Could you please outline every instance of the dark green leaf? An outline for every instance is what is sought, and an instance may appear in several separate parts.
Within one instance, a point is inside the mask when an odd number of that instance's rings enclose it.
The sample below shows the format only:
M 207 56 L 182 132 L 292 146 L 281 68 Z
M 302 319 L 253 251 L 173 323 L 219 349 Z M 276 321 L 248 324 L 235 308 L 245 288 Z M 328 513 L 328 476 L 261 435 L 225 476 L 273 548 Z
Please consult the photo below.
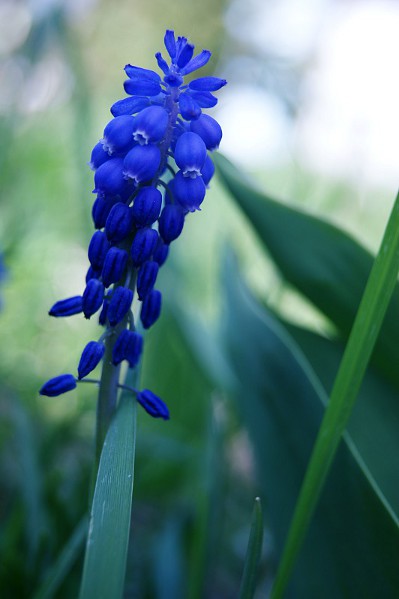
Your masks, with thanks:
M 251 528 L 243 574 L 240 591 L 240 599 L 252 599 L 254 596 L 256 588 L 256 581 L 258 565 L 261 555 L 263 536 L 263 525 L 262 512 L 260 498 L 256 497 L 252 518 Z
M 304 295 L 333 322 L 344 339 L 348 337 L 374 258 L 349 235 L 326 221 L 278 202 L 255 189 L 245 176 L 223 157 L 217 155 L 217 165 L 223 181 L 256 230 L 287 282 L 293 286 Z M 399 335 L 399 290 L 397 286 L 385 318 L 372 360 L 380 370 L 386 376 L 399 388 L 399 370 L 397 366 L 399 359 L 398 339 Z
M 306 358 L 289 334 L 270 314 L 254 301 L 237 275 L 237 265 L 230 259 L 224 270 L 225 298 L 225 319 L 224 336 L 228 358 L 240 382 L 237 399 L 254 444 L 260 480 L 266 498 L 270 525 L 273 532 L 277 557 L 281 554 L 297 497 L 324 410 L 327 399 L 322 386 Z M 303 598 L 320 596 L 324 598 L 351 597 L 373 598 L 377 596 L 396 597 L 399 586 L 399 572 L 397 565 L 399 554 L 399 532 L 397 519 L 347 434 L 337 454 L 295 571 L 292 588 L 295 597 Z

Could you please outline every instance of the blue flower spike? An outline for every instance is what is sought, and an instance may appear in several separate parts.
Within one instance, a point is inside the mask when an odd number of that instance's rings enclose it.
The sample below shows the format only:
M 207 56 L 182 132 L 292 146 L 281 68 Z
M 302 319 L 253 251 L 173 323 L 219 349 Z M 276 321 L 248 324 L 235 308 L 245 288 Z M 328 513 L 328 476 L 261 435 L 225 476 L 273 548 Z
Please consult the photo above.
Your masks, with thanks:
M 161 315 L 162 293 L 154 288 L 160 268 L 167 260 L 171 243 L 180 237 L 189 214 L 201 209 L 210 182 L 215 170 L 210 154 L 218 148 L 222 138 L 222 130 L 217 121 L 206 112 L 218 103 L 215 93 L 226 85 L 226 80 L 213 76 L 190 77 L 190 82 L 185 82 L 185 77 L 204 67 L 211 58 L 210 50 L 203 50 L 196 54 L 194 46 L 183 36 L 176 37 L 172 30 L 167 30 L 164 37 L 166 53 L 156 52 L 155 57 L 159 72 L 129 64 L 124 69 L 127 78 L 124 83 L 125 97 L 115 102 L 111 108 L 112 119 L 106 124 L 101 138 L 92 150 L 89 165 L 94 172 L 94 191 L 96 198 L 91 209 L 95 231 L 89 243 L 88 254 L 90 265 L 86 277 L 86 286 L 82 294 L 55 303 L 48 314 L 56 317 L 69 316 L 81 313 L 88 319 L 99 310 L 99 324 L 106 329 L 99 341 L 90 341 L 83 350 L 78 367 L 78 379 L 69 374 L 59 376 L 46 382 L 40 391 L 42 395 L 57 396 L 73 388 L 102 362 L 102 369 L 117 368 L 125 360 L 132 369 L 139 365 L 143 348 L 143 337 L 137 330 L 136 316 L 137 312 L 143 329 L 149 329 Z M 151 390 L 136 392 L 137 402 L 153 417 L 169 419 L 168 407 Z

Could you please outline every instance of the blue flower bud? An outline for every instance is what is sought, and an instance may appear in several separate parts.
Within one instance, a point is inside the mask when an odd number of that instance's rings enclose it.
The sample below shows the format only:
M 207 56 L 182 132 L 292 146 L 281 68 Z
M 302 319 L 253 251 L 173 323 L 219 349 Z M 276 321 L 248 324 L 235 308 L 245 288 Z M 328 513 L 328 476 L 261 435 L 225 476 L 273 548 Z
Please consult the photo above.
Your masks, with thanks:
M 143 339 L 141 335 L 135 332 L 124 329 L 118 337 L 112 351 L 112 362 L 115 366 L 119 364 L 124 360 L 128 360 L 130 368 L 134 368 L 139 362 L 143 346 Z
M 138 271 L 136 287 L 137 287 L 138 298 L 142 301 L 152 290 L 155 284 L 159 269 L 158 263 L 154 261 L 146 261 L 141 266 Z
M 131 247 L 131 255 L 134 267 L 138 267 L 146 261 L 150 259 L 152 255 L 156 245 L 158 237 L 158 233 L 154 229 L 148 228 L 142 228 L 137 231 Z
M 110 158 L 109 154 L 103 149 L 103 144 L 99 141 L 94 147 L 91 154 L 91 159 L 89 165 L 92 170 L 95 170 L 105 162 L 109 160 Z
M 203 180 L 206 186 L 209 183 L 213 176 L 215 171 L 215 167 L 213 162 L 209 155 L 208 155 L 206 159 L 203 167 L 201 171 Z
M 127 115 L 122 115 L 116 117 L 107 124 L 104 130 L 104 136 L 102 140 L 103 148 L 109 155 L 125 153 L 131 148 L 134 142 L 133 137 L 134 122 L 135 120 L 133 116 Z
M 104 295 L 104 286 L 99 280 L 95 279 L 91 279 L 87 284 L 83 296 L 82 301 L 83 313 L 88 320 L 94 313 L 98 311 L 102 304 L 103 299 Z
M 109 213 L 113 206 L 116 202 L 109 198 L 99 197 L 96 198 L 93 204 L 92 211 L 92 216 L 95 228 L 100 229 L 104 227 Z
M 127 313 L 129 312 L 133 298 L 133 293 L 130 289 L 123 287 L 117 287 L 114 291 L 110 301 L 107 314 L 109 323 L 113 327 L 123 320 Z
M 150 103 L 149 98 L 145 97 L 128 97 L 114 103 L 111 108 L 111 112 L 115 117 L 123 115 L 133 115 L 138 112 L 147 107 Z
M 204 165 L 207 155 L 207 149 L 205 144 L 201 137 L 195 133 L 190 132 L 186 132 L 179 137 L 176 143 L 174 157 L 177 165 L 182 171 L 184 176 L 194 178 L 201 175 L 201 170 Z
M 161 156 L 159 148 L 154 145 L 139 145 L 132 148 L 125 157 L 123 164 L 123 168 L 124 176 L 130 179 L 132 179 L 135 184 L 151 180 L 155 176 L 160 164 Z
M 87 284 L 89 280 L 93 279 L 97 279 L 101 276 L 101 272 L 100 271 L 96 271 L 92 266 L 90 266 L 86 274 L 85 280 L 86 284 Z
M 174 196 L 181 206 L 188 211 L 193 212 L 200 209 L 200 205 L 205 197 L 206 189 L 203 179 L 200 177 L 193 178 L 184 176 L 181 170 L 178 172 L 173 180 L 173 192 Z
M 152 416 L 156 418 L 159 417 L 163 418 L 164 420 L 168 420 L 170 416 L 169 411 L 165 403 L 157 396 L 149 390 L 145 389 L 145 390 L 138 392 L 136 397 L 141 406 Z
M 54 397 L 76 388 L 76 381 L 75 377 L 71 374 L 63 374 L 65 375 L 60 375 L 49 380 L 42 386 L 39 392 L 42 395 L 50 397 Z
M 107 299 L 106 298 L 103 302 L 102 308 L 100 313 L 99 316 L 99 323 L 101 326 L 105 326 L 106 324 L 108 312 L 109 303 Z
M 127 182 L 124 176 L 124 164 L 122 158 L 113 158 L 103 163 L 96 171 L 94 177 L 95 187 L 93 192 L 102 196 L 109 195 L 118 195 L 123 193 L 127 185 Z
M 192 80 L 189 84 L 189 88 L 195 91 L 206 91 L 210 92 L 219 90 L 220 89 L 227 84 L 226 80 L 215 77 L 202 77 Z
M 181 234 L 184 223 L 184 214 L 183 210 L 179 205 L 173 204 L 168 204 L 163 209 L 159 221 L 159 234 L 165 243 L 169 244 L 177 238 Z
M 140 316 L 141 321 L 144 328 L 147 329 L 151 327 L 156 321 L 159 318 L 161 310 L 162 298 L 160 291 L 153 289 L 145 298 L 142 305 Z
M 104 286 L 108 287 L 112 284 L 118 282 L 121 278 L 125 270 L 127 264 L 128 256 L 127 252 L 123 250 L 116 247 L 111 247 L 106 255 L 102 272 L 102 278 Z
M 105 348 L 104 344 L 99 342 L 91 341 L 86 346 L 83 351 L 79 362 L 78 369 L 78 376 L 79 380 L 87 376 L 99 363 L 104 356 Z
M 105 228 L 105 233 L 108 240 L 112 243 L 118 243 L 122 241 L 132 232 L 133 224 L 133 214 L 130 208 L 125 204 L 119 202 L 112 207 L 106 221 Z
M 164 38 L 164 43 L 165 47 L 167 50 L 169 55 L 172 60 L 175 58 L 176 54 L 176 45 L 174 33 L 172 30 L 166 30 L 166 32 Z
M 194 46 L 188 42 L 186 38 L 179 38 L 179 40 L 184 40 L 178 53 L 177 62 L 178 67 L 182 68 L 187 65 L 187 64 L 191 59 L 193 55 L 194 50 Z
M 201 53 L 189 61 L 180 71 L 182 75 L 186 75 L 192 72 L 201 68 L 207 64 L 211 56 L 211 52 L 208 50 L 202 50 Z
M 180 112 L 184 120 L 194 120 L 198 118 L 201 114 L 201 109 L 197 102 L 189 95 L 186 93 L 182 93 L 179 97 L 179 104 Z
M 125 65 L 125 71 L 129 78 L 130 79 L 124 82 L 124 88 L 127 93 L 132 95 L 151 96 L 149 97 L 155 96 L 161 93 L 160 78 L 158 74 L 150 70 L 137 67 L 130 65 Z
M 49 316 L 60 317 L 64 317 L 83 312 L 82 300 L 82 296 L 75 296 L 70 298 L 56 302 L 52 307 L 49 312 Z
M 186 93 L 192 97 L 198 105 L 202 108 L 212 108 L 217 104 L 218 100 L 212 93 L 204 91 L 201 92 L 188 89 Z
M 134 201 L 132 209 L 134 224 L 138 227 L 144 227 L 153 224 L 158 218 L 160 213 L 162 202 L 162 194 L 156 187 L 143 187 L 139 189 Z
M 197 120 L 191 121 L 190 126 L 191 131 L 198 134 L 204 141 L 208 150 L 212 151 L 218 148 L 222 137 L 222 131 L 220 126 L 215 119 L 208 115 L 202 114 Z
M 96 271 L 101 271 L 104 263 L 105 257 L 110 245 L 104 232 L 100 231 L 96 231 L 93 235 L 89 244 L 88 251 L 88 257 L 91 264 Z
M 169 252 L 169 246 L 164 243 L 161 238 L 158 238 L 157 244 L 153 253 L 153 259 L 159 266 L 160 267 L 164 264 L 168 256 Z
M 168 112 L 162 106 L 149 106 L 141 111 L 134 119 L 133 136 L 134 141 L 135 141 L 142 145 L 146 145 L 149 143 L 158 143 L 164 137 L 168 123 Z

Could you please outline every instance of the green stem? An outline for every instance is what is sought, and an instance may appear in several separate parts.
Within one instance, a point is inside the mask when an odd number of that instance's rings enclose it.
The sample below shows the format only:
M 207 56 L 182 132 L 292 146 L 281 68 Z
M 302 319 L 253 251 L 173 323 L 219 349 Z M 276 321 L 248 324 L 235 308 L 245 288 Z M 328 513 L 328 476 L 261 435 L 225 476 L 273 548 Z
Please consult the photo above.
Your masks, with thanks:
M 363 378 L 397 280 L 399 265 L 399 195 L 398 193 L 386 228 L 380 249 L 374 263 L 333 387 L 330 400 L 323 419 L 308 466 L 296 506 L 282 557 L 271 594 L 271 599 L 278 599 L 282 597 L 288 584 L 297 556 L 305 537 L 334 457 L 352 411 Z

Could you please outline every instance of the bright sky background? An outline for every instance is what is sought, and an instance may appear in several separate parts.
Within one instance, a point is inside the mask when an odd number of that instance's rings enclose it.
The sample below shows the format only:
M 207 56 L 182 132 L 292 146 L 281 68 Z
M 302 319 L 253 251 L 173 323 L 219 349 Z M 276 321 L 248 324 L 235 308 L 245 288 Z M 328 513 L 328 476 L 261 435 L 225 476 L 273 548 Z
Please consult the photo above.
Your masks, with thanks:
M 344 1 L 318 0 L 286 0 L 265 2 L 261 0 L 234 0 L 226 18 L 227 27 L 232 38 L 266 58 L 270 52 L 296 64 L 305 65 L 299 83 L 299 106 L 294 122 L 288 117 L 282 105 L 265 89 L 247 82 L 240 86 L 239 73 L 223 91 L 223 102 L 218 117 L 224 129 L 223 152 L 252 169 L 282 164 L 294 160 L 315 171 L 368 184 L 396 188 L 399 178 L 398 140 L 399 136 L 399 82 L 397 77 L 399 53 L 399 2 L 392 0 L 348 0 Z

